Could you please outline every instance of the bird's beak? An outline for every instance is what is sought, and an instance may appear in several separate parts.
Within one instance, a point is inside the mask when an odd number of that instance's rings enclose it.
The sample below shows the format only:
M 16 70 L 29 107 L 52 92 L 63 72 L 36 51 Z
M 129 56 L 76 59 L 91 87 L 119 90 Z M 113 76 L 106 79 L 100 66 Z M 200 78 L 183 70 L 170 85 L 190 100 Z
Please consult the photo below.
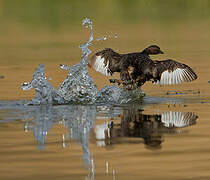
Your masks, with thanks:
M 160 54 L 164 54 L 164 52 L 160 50 Z

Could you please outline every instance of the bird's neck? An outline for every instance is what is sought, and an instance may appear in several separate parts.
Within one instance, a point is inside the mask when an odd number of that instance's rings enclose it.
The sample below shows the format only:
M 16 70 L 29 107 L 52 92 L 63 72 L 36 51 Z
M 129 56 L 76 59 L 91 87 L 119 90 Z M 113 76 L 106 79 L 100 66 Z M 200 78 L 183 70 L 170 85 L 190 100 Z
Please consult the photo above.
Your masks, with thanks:
M 149 54 L 147 50 L 145 49 L 141 52 L 139 53 L 149 56 Z

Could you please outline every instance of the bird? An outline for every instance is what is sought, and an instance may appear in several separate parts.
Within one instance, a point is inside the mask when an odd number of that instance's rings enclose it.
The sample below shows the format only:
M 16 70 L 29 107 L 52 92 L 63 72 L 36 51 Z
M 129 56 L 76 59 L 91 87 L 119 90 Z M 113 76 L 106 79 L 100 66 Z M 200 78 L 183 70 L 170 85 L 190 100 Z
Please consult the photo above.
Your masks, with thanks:
M 95 53 L 88 61 L 88 65 L 89 67 L 94 69 L 102 74 L 106 76 L 112 76 L 115 72 L 119 72 L 122 81 L 126 81 L 131 80 L 131 79 L 128 72 L 130 68 L 134 68 L 136 64 L 137 66 L 138 61 L 150 58 L 149 55 L 163 54 L 163 51 L 161 51 L 159 46 L 155 45 L 151 45 L 144 49 L 143 51 L 139 52 L 124 54 L 120 54 L 116 52 L 112 49 L 110 48 L 106 48 L 103 50 Z
M 146 48 L 142 51 L 133 53 L 124 54 L 120 54 L 116 52 L 110 48 L 106 48 L 103 50 L 95 53 L 88 61 L 88 66 L 105 75 L 106 76 L 112 76 L 116 72 L 120 72 L 120 80 L 116 82 L 121 83 L 127 84 L 131 83 L 136 84 L 138 88 L 148 81 L 152 81 L 154 85 L 155 84 L 178 84 L 184 82 L 189 82 L 197 79 L 196 73 L 187 65 L 171 59 L 161 60 L 160 61 L 151 59 L 150 56 L 151 55 L 163 54 L 163 52 L 158 45 L 151 45 Z M 109 82 L 115 82 L 114 80 L 112 81 Z

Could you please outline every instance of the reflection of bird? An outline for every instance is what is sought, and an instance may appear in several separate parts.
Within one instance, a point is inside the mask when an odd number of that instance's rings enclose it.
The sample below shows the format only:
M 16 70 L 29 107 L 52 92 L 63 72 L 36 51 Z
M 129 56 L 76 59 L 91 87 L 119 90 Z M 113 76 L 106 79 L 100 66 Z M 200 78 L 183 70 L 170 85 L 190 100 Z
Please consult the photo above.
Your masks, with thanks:
M 115 53 L 112 49 L 108 48 L 98 52 L 91 57 L 89 61 L 89 67 L 93 68 L 97 71 L 107 76 L 111 75 L 115 72 L 120 72 L 120 78 L 123 82 L 127 82 L 131 80 L 134 82 L 138 82 L 138 86 L 142 85 L 147 81 L 152 80 L 154 84 L 178 84 L 184 82 L 189 82 L 197 79 L 197 75 L 194 72 L 190 67 L 186 65 L 170 59 L 161 61 L 151 60 L 149 55 L 164 54 L 157 45 L 153 45 L 148 47 L 141 52 L 135 53 L 121 54 Z M 133 71 L 130 78 L 129 70 Z
M 167 112 L 163 112 L 159 114 L 155 114 L 151 115 L 147 114 L 143 114 L 143 111 L 132 107 L 133 108 L 123 109 L 120 123 L 113 120 L 111 123 L 98 124 L 95 128 L 95 135 L 97 142 L 97 146 L 104 146 L 121 143 L 139 143 L 143 142 L 139 138 L 143 138 L 146 148 L 153 149 L 160 149 L 163 141 L 163 135 L 166 134 L 176 133 L 180 133 L 180 130 L 177 131 L 176 128 L 182 128 L 196 124 L 196 120 L 198 116 L 191 112 L 173 112 L 171 111 Z M 135 139 L 132 138 L 135 137 Z

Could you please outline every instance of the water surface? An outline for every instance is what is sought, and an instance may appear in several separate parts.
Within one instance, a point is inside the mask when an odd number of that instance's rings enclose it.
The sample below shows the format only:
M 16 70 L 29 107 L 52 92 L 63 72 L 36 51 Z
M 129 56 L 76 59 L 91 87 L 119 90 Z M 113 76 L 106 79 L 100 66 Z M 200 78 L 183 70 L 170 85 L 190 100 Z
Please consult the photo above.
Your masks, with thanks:
M 172 179 L 176 180 L 205 179 L 210 179 L 210 146 L 209 119 L 210 115 L 209 70 L 210 43 L 209 28 L 209 1 L 174 1 L 164 5 L 159 1 L 140 2 L 132 3 L 126 1 L 107 4 L 101 9 L 101 5 L 94 2 L 84 4 L 79 2 L 70 4 L 65 1 L 59 1 L 54 7 L 52 3 L 41 4 L 37 2 L 29 3 L 24 1 L 13 6 L 9 1 L 1 1 L 0 8 L 4 10 L 0 15 L 3 24 L 0 30 L 0 126 L 0 167 L 1 179 L 132 179 Z M 60 64 L 74 65 L 80 61 L 81 53 L 78 46 L 88 39 L 89 33 L 80 26 L 81 21 L 85 15 L 91 16 L 95 25 L 94 30 L 95 38 L 107 37 L 106 41 L 94 41 L 90 48 L 93 52 L 106 47 L 110 47 L 121 53 L 139 51 L 151 44 L 158 44 L 166 54 L 151 58 L 156 59 L 164 59 L 171 58 L 187 64 L 194 69 L 198 75 L 198 79 L 192 83 L 170 86 L 157 86 L 147 83 L 141 88 L 147 95 L 137 103 L 124 104 L 60 105 L 25 106 L 24 104 L 34 97 L 34 91 L 21 91 L 21 83 L 31 81 L 34 70 L 39 64 L 44 64 L 46 78 L 54 88 L 59 87 L 69 72 L 59 69 Z M 109 83 L 108 78 L 88 68 L 90 74 L 99 90 Z M 23 14 L 22 7 L 27 10 Z M 116 33 L 118 38 L 113 38 Z M 103 12 L 100 16 L 98 11 Z

